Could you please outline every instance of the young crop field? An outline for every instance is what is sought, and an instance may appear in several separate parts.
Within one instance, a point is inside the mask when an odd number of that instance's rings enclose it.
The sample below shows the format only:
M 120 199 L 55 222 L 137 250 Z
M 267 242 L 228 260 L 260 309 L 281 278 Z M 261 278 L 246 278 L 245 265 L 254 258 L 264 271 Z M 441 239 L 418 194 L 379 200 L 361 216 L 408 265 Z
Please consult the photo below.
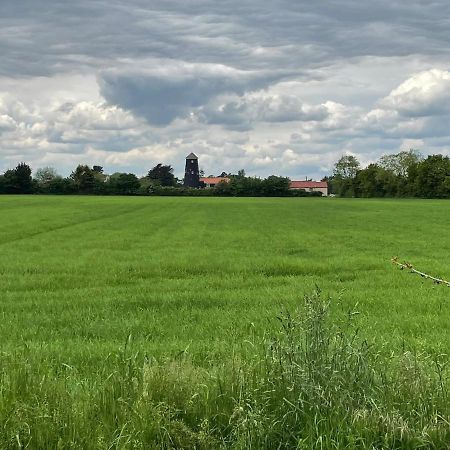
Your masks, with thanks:
M 285 321 L 319 287 L 322 299 L 329 299 L 329 324 L 340 324 L 352 319 L 357 342 L 365 340 L 382 355 L 427 355 L 439 369 L 441 355 L 450 349 L 450 289 L 392 266 L 390 260 L 394 255 L 433 275 L 450 278 L 449 251 L 450 204 L 446 201 L 338 199 L 332 198 L 213 198 L 0 196 L 0 413 L 3 423 L 0 429 L 0 448 L 121 448 L 278 448 L 312 447 L 311 438 L 317 431 L 306 429 L 300 435 L 269 435 L 255 424 L 269 414 L 267 401 L 257 415 L 256 405 L 233 389 L 255 368 L 255 355 L 259 355 L 269 336 L 278 336 Z M 344 443 L 350 448 L 368 445 L 401 449 L 403 441 L 387 425 L 366 440 L 364 433 L 370 428 L 365 421 L 358 430 L 364 435 Z M 423 432 L 425 421 L 443 413 L 432 408 L 422 413 L 424 423 L 404 425 L 410 432 L 408 445 L 431 445 L 432 431 Z M 247 405 L 255 415 L 241 423 L 235 414 Z M 446 431 L 436 426 L 436 442 L 445 442 Z M 325 429 L 321 446 L 329 448 Z M 329 430 L 343 425 L 335 420 Z

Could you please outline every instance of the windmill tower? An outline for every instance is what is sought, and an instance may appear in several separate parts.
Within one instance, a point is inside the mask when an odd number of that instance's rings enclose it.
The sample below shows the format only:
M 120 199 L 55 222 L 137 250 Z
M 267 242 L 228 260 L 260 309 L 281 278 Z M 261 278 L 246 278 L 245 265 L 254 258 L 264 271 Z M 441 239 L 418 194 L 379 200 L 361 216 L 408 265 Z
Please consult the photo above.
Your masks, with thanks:
M 200 179 L 199 174 L 198 157 L 194 153 L 190 153 L 186 158 L 184 185 L 185 187 L 198 188 L 200 187 Z

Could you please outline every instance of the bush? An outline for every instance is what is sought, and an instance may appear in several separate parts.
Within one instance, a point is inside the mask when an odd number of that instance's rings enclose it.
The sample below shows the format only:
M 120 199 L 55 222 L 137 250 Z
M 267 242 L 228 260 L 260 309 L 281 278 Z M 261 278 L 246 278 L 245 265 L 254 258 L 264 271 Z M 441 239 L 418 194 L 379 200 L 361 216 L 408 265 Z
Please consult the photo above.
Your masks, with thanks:
M 169 187 L 157 186 L 153 186 L 148 188 L 147 195 L 164 196 L 192 196 L 199 197 L 210 196 L 214 195 L 214 190 L 210 188 L 203 189 L 199 189 L 183 187 Z
M 290 191 L 290 196 L 295 197 L 322 197 L 322 192 L 318 191 L 307 191 L 303 189 L 294 189 Z

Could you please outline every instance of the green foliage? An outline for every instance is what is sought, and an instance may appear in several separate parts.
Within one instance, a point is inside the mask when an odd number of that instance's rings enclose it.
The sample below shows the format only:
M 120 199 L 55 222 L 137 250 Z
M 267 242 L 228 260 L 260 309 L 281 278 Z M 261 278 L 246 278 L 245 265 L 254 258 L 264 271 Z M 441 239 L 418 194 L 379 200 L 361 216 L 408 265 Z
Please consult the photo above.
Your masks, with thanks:
M 34 177 L 37 182 L 40 186 L 44 186 L 46 185 L 56 178 L 60 177 L 57 172 L 53 167 L 44 167 L 36 170 L 35 177 Z
M 0 193 L 13 194 L 30 194 L 33 190 L 33 186 L 31 174 L 31 168 L 27 164 L 23 163 L 19 163 L 15 169 L 11 169 L 6 171 L 0 179 Z
M 432 155 L 424 159 L 421 154 L 414 150 L 404 151 L 397 154 L 383 156 L 377 164 L 371 164 L 363 169 L 359 169 L 359 164 L 354 157 L 343 157 L 336 163 L 333 177 L 329 180 L 331 184 L 331 191 L 343 197 L 411 197 L 434 198 L 450 198 L 450 160 L 447 156 L 439 155 Z
M 261 195 L 262 180 L 258 178 L 254 177 L 249 177 L 231 176 L 229 183 L 222 182 L 215 186 L 215 191 L 217 195 L 226 196 L 247 196 L 256 197 Z
M 18 187 L 16 182 L 15 171 L 11 169 L 8 169 L 3 175 L 0 180 L 0 185 L 1 193 L 8 194 L 18 193 Z
M 25 163 L 21 163 L 15 168 L 14 173 L 15 181 L 17 188 L 17 193 L 32 193 L 32 175 L 31 177 L 32 172 L 30 167 Z
M 288 196 L 295 197 L 322 197 L 322 192 L 318 191 L 307 191 L 303 189 L 296 189 L 290 191 L 290 195 Z
M 397 194 L 399 182 L 398 176 L 397 176 L 392 172 L 383 168 L 376 164 L 371 164 L 366 168 L 358 171 L 355 177 L 354 185 L 355 187 L 355 192 L 358 197 L 395 197 Z
M 417 175 L 415 181 L 419 196 L 427 198 L 450 198 L 450 157 L 439 155 L 433 155 L 426 158 L 417 168 Z
M 154 185 L 159 185 L 164 187 L 175 186 L 176 182 L 175 176 L 173 174 L 173 168 L 169 165 L 164 165 L 160 163 L 148 171 L 147 177 L 152 183 Z
M 202 197 L 206 197 L 214 195 L 214 190 L 210 188 L 202 189 L 198 189 L 186 187 L 174 187 L 166 186 L 168 187 L 161 186 L 155 185 L 157 186 L 152 186 L 147 190 L 147 195 L 164 196 L 179 196 Z
M 261 195 L 269 197 L 282 197 L 291 195 L 289 190 L 290 182 L 289 178 L 284 177 L 280 177 L 272 175 L 265 179 L 261 183 Z
M 356 157 L 352 155 L 343 155 L 336 163 L 334 169 L 333 175 L 337 178 L 344 179 L 350 179 L 355 177 L 357 172 L 360 168 L 360 164 Z
M 74 182 L 77 188 L 80 193 L 93 193 L 95 188 L 96 180 L 93 170 L 86 165 L 78 165 L 75 170 L 71 173 L 70 177 Z
M 409 176 L 414 167 L 418 165 L 423 159 L 422 155 L 417 151 L 413 149 L 407 151 L 403 151 L 396 154 L 386 155 L 382 156 L 379 161 L 379 166 L 388 171 L 393 173 L 396 176 L 406 178 Z
M 355 182 L 355 178 L 360 168 L 360 164 L 354 155 L 344 155 L 335 163 L 333 174 L 333 192 L 343 197 L 353 197 L 356 195 Z
M 57 177 L 47 183 L 43 189 L 43 193 L 54 194 L 73 194 L 77 193 L 77 187 L 73 179 L 69 178 Z
M 138 179 L 134 174 L 130 173 L 115 173 L 109 177 L 105 189 L 110 193 L 116 195 L 138 195 L 140 187 L 140 183 Z
M 290 181 L 288 178 L 275 176 L 270 176 L 266 179 L 262 179 L 254 177 L 246 177 L 243 170 L 237 175 L 232 175 L 229 177 L 230 181 L 228 182 L 223 181 L 214 187 L 214 194 L 221 196 L 227 196 L 258 197 L 262 196 L 269 197 L 280 197 L 293 196 L 294 192 L 289 190 Z
M 258 355 L 254 364 L 242 371 L 237 410 L 232 434 L 238 443 L 238 448 L 270 449 L 275 448 L 416 448 L 420 446 L 444 447 L 449 435 L 446 420 L 450 413 L 448 388 L 450 383 L 443 380 L 450 372 L 446 367 L 449 358 L 418 356 L 408 351 L 387 355 L 359 336 L 359 330 L 354 322 L 356 312 L 349 310 L 347 317 L 336 323 L 329 318 L 330 301 L 322 298 L 319 290 L 312 295 L 307 295 L 303 306 L 293 314 L 287 310 L 279 316 L 282 328 L 276 336 L 269 339 L 265 356 Z
M 51 167 L 45 167 L 37 170 L 34 178 L 35 184 L 34 192 L 44 194 L 72 194 L 76 193 L 77 189 L 74 180 L 70 178 L 65 179 L 58 175 L 55 169 Z
M 76 187 L 76 192 L 83 194 L 103 194 L 107 193 L 105 183 L 107 177 L 103 174 L 103 170 L 101 166 L 95 166 L 91 169 L 88 165 L 78 165 L 75 170 L 71 173 L 70 178 L 74 183 Z
M 231 175 L 228 182 L 222 181 L 213 188 L 204 189 L 195 189 L 178 186 L 166 187 L 145 182 L 148 179 L 141 180 L 141 187 L 146 195 L 175 196 L 198 196 L 202 197 L 215 195 L 220 196 L 251 197 L 259 197 L 263 196 L 268 197 L 305 196 L 316 196 L 318 193 L 307 193 L 303 190 L 303 194 L 289 190 L 290 179 L 283 177 L 271 176 L 266 179 L 262 179 L 254 177 L 246 177 L 242 170 L 239 175 Z

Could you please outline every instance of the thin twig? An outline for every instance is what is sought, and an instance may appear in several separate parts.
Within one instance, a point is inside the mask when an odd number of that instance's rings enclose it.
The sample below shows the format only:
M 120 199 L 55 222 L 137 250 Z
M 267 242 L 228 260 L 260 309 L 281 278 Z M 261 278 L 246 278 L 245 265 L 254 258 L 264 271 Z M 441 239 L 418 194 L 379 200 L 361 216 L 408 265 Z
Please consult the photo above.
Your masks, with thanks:
M 415 269 L 412 264 L 405 262 L 406 263 L 401 263 L 398 259 L 398 257 L 393 257 L 391 260 L 392 263 L 398 266 L 401 270 L 408 269 L 411 271 L 409 272 L 415 273 L 426 279 L 431 279 L 434 283 L 439 284 L 443 284 L 449 287 L 450 287 L 450 281 L 434 277 L 430 275 Z

